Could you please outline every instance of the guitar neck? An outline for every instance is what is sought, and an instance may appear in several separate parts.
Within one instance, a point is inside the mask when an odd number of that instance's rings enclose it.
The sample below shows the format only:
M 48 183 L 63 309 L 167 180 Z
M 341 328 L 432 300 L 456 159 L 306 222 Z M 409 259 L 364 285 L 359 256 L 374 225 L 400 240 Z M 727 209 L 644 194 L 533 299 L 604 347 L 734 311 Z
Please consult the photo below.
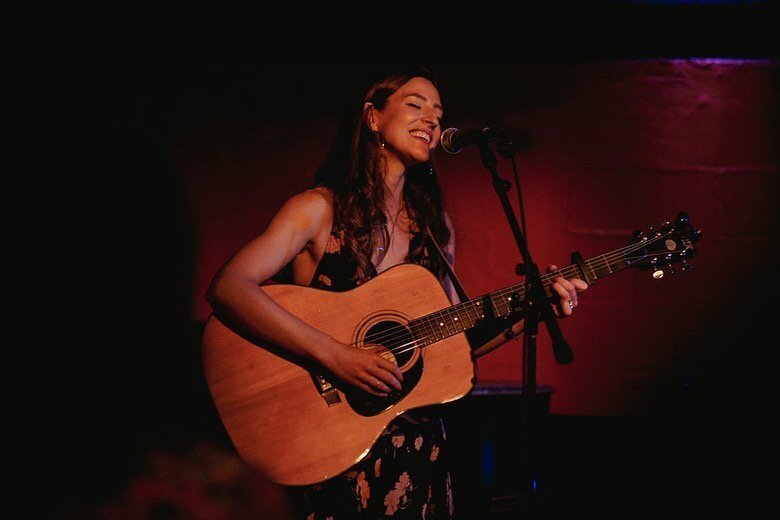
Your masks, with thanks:
M 514 302 L 525 300 L 527 289 L 525 282 L 521 282 L 413 320 L 409 325 L 418 345 L 426 346 L 474 327 L 480 319 L 506 317 L 515 310 Z M 586 260 L 582 260 L 552 273 L 542 274 L 541 279 L 546 296 L 550 299 L 554 298 L 551 287 L 556 277 L 561 276 L 568 278 L 576 277 L 585 280 L 591 285 L 597 280 L 616 273 L 630 266 L 623 253 L 624 249 L 620 249 Z

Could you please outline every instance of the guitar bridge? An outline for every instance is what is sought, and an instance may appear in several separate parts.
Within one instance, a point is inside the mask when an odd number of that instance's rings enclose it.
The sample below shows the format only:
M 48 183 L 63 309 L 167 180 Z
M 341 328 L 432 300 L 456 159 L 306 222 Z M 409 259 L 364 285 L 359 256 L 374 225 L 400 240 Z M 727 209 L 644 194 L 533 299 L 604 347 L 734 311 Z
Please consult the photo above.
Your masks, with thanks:
M 329 407 L 333 406 L 340 403 L 341 399 L 336 388 L 322 376 L 318 374 L 313 374 L 313 378 L 319 392 Z

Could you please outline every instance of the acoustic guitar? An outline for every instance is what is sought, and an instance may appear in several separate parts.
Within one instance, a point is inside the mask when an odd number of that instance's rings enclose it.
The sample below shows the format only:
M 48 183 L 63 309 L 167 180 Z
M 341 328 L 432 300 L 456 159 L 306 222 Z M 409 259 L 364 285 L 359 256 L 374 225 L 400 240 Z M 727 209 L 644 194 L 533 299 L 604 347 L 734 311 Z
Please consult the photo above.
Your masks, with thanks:
M 382 432 L 396 416 L 412 409 L 454 401 L 467 395 L 475 385 L 475 362 L 464 332 L 485 318 L 506 316 L 516 311 L 526 295 L 526 285 L 522 282 L 452 306 L 437 278 L 424 268 L 410 263 L 393 267 L 351 291 L 333 292 L 301 286 L 281 284 L 260 287 L 278 304 L 307 323 L 356 348 L 372 349 L 396 363 L 403 372 L 403 388 L 382 399 L 324 378 L 316 367 L 277 346 L 242 336 L 213 315 L 207 321 L 202 338 L 202 359 L 206 378 L 216 409 L 241 458 L 276 482 L 285 485 L 303 485 L 321 482 L 339 474 L 364 458 Z M 625 247 L 585 260 L 577 253 L 572 255 L 572 265 L 541 277 L 547 295 L 552 299 L 551 285 L 555 276 L 578 277 L 593 285 L 597 280 L 631 267 L 652 270 L 654 278 L 662 277 L 665 269 L 674 274 L 676 264 L 682 263 L 681 270 L 687 270 L 701 232 L 693 228 L 686 213 L 680 213 L 674 223 L 665 223 L 659 231 L 637 232 Z

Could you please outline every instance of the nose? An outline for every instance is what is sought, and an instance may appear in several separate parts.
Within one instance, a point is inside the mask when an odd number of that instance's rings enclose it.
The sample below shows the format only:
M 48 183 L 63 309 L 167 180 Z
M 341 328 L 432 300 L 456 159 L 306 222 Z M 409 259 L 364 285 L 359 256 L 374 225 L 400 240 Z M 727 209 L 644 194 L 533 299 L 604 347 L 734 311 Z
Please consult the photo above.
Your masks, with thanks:
M 439 119 L 435 111 L 431 110 L 423 115 L 423 121 L 426 125 L 430 126 L 432 130 L 436 128 L 439 124 Z

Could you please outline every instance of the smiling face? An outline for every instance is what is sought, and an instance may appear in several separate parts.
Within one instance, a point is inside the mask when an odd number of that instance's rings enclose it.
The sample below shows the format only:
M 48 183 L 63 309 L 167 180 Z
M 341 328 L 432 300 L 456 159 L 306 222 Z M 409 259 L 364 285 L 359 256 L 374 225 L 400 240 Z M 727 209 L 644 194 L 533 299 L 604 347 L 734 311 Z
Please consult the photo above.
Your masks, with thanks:
M 405 169 L 410 165 L 427 162 L 430 157 L 430 153 L 438 144 L 441 134 L 440 122 L 443 112 L 437 88 L 427 79 L 415 76 L 388 97 L 384 106 L 378 107 L 370 103 L 366 103 L 367 121 L 372 131 L 378 134 L 385 145 L 384 151 L 388 168 L 399 167 Z

